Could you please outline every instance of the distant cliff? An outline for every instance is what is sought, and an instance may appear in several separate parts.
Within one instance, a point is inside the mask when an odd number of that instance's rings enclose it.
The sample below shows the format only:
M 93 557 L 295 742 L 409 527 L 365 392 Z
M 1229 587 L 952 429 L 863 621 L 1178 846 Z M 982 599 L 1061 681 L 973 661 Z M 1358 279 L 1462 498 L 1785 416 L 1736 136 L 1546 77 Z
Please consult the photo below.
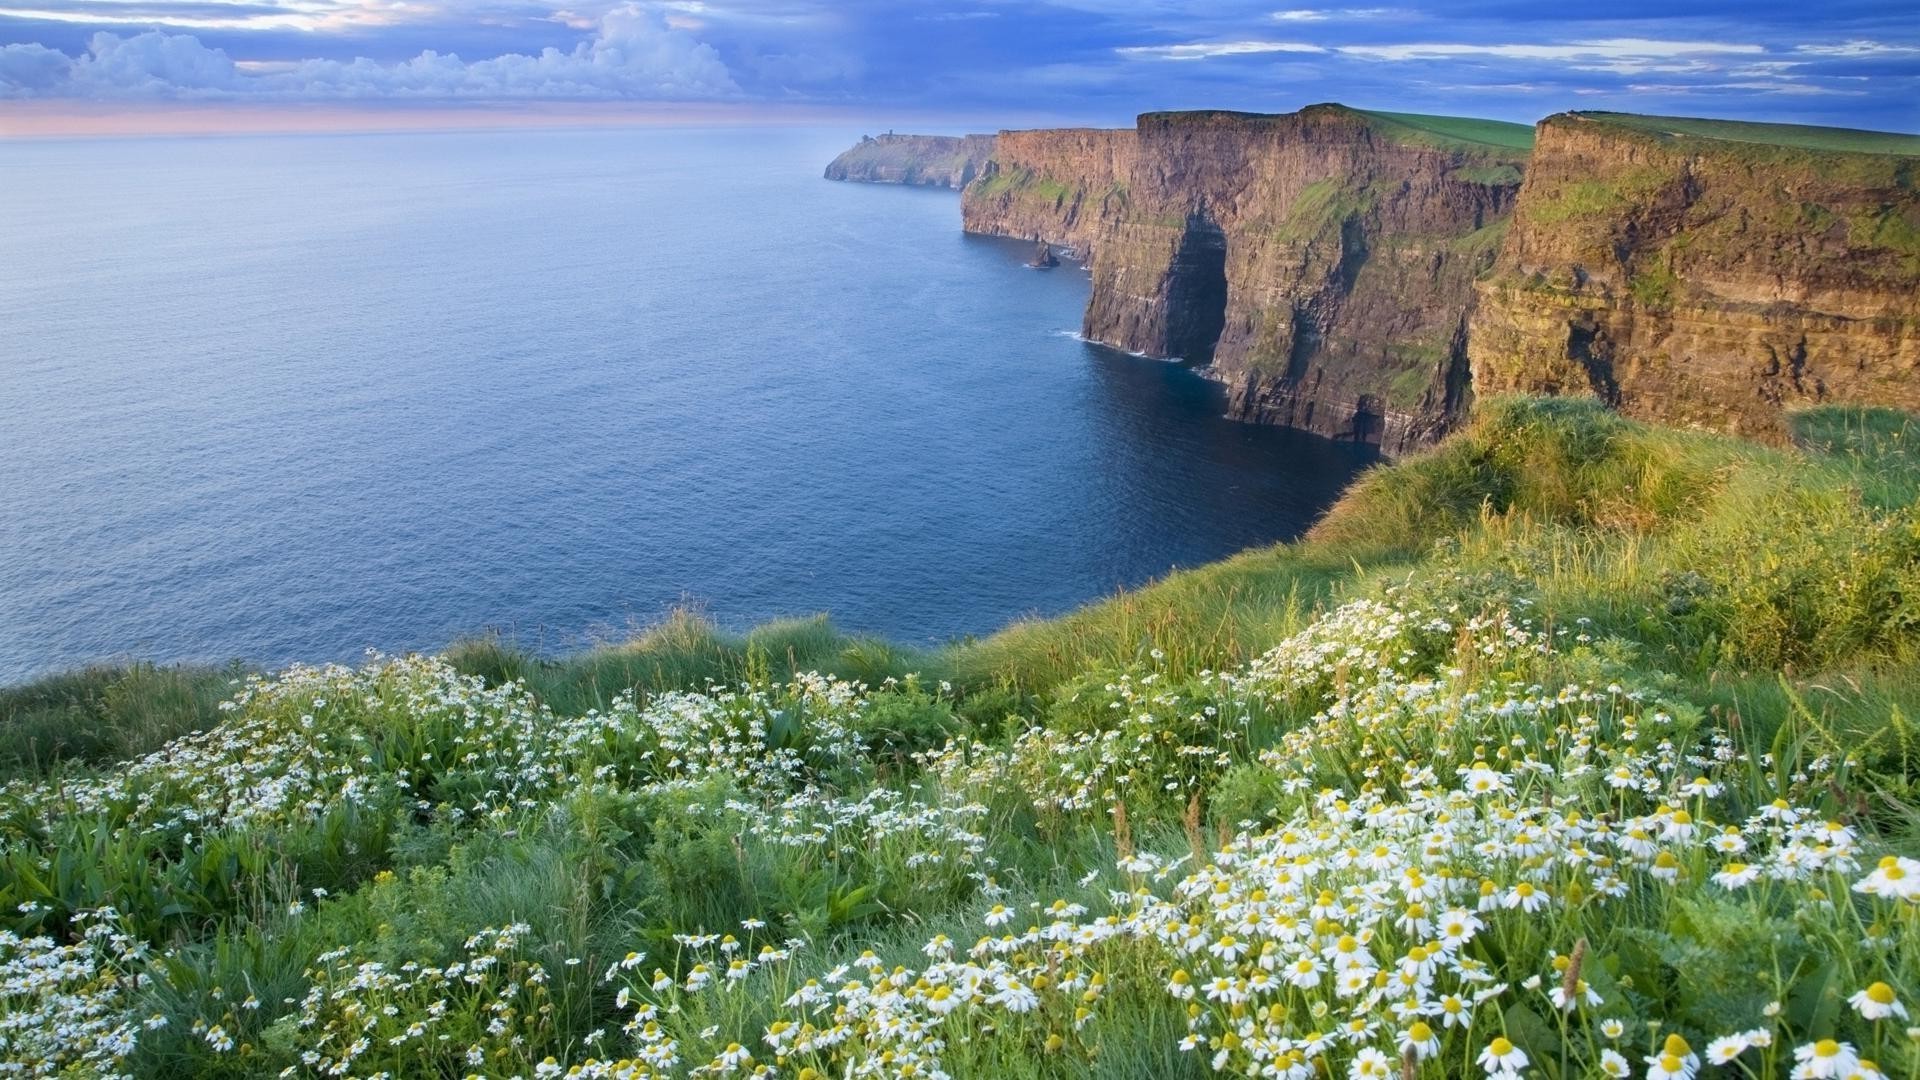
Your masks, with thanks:
M 1543 120 L 1510 233 L 1492 277 L 1480 283 L 1469 348 L 1475 390 L 1591 393 L 1638 417 L 1784 439 L 1786 409 L 1825 401 L 1920 408 L 1920 158 L 1920 139 L 1857 132 L 1601 114 L 1566 114 Z
M 993 153 L 994 135 L 942 136 L 888 134 L 868 137 L 834 159 L 826 168 L 824 176 L 830 180 L 936 186 L 960 189 L 973 179 Z
M 1003 132 L 987 169 L 964 191 L 963 218 L 968 231 L 1061 243 L 1090 258 L 1093 290 L 1083 329 L 1089 338 L 1125 349 L 1193 361 L 1227 385 L 1232 415 L 1405 449 L 1436 439 L 1461 410 L 1466 384 L 1465 327 L 1475 276 L 1490 267 L 1521 179 L 1527 128 L 1475 121 L 1452 133 L 1440 118 L 1376 114 L 1326 104 L 1283 115 L 1201 112 L 1143 114 L 1135 129 Z
M 1609 114 L 1557 114 L 1531 130 L 1517 124 L 1316 106 L 1283 115 L 1200 112 L 1143 114 L 1133 129 L 1008 130 L 974 144 L 989 151 L 962 193 L 967 231 L 1055 243 L 1089 260 L 1093 288 L 1083 327 L 1087 338 L 1132 351 L 1190 361 L 1228 386 L 1230 415 L 1371 442 L 1395 453 L 1431 442 L 1460 420 L 1475 394 L 1515 391 L 1592 394 L 1637 417 L 1784 439 L 1786 409 L 1824 401 L 1920 408 L 1920 138 L 1864 132 Z M 904 160 L 912 137 L 892 136 L 886 148 L 861 145 L 841 158 Z

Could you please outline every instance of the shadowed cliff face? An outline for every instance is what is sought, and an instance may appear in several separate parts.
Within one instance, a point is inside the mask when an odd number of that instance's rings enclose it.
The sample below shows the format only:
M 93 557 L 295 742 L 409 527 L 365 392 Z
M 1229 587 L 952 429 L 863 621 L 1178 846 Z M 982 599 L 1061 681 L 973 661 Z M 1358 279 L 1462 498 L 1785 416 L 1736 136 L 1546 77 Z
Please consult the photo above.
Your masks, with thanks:
M 1543 120 L 1509 238 L 1493 275 L 1480 284 L 1469 349 L 1475 390 L 1594 394 L 1634 416 L 1783 440 L 1787 409 L 1826 401 L 1920 407 L 1920 156 L 1824 151 L 1735 140 L 1751 125 L 1722 125 L 1734 139 L 1660 132 L 1658 119 L 1568 115 Z
M 1339 106 L 1318 106 L 1293 114 L 1176 113 L 1143 115 L 1134 131 L 1083 130 L 1003 132 L 989 164 L 963 195 L 968 231 L 1050 241 L 1073 248 L 1090 261 L 1093 290 L 1083 329 L 1088 338 L 1128 350 L 1199 363 L 1228 386 L 1232 415 L 1405 450 L 1437 439 L 1465 404 L 1464 328 L 1475 276 L 1490 266 L 1518 186 L 1524 151 L 1445 139 Z
M 890 134 L 870 136 L 835 158 L 825 169 L 824 177 L 831 180 L 949 187 L 957 191 L 973 180 L 994 151 L 994 135 L 942 136 Z

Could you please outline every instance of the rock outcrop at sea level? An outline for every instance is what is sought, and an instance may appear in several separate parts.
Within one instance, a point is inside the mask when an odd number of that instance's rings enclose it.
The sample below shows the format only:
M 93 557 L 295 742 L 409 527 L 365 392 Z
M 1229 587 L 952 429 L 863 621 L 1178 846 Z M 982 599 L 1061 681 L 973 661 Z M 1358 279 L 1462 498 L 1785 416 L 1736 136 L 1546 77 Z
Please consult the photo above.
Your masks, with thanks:
M 835 158 L 825 169 L 825 178 L 831 180 L 948 187 L 958 191 L 975 178 L 992 154 L 995 140 L 993 135 L 940 136 L 889 134 L 867 137 Z

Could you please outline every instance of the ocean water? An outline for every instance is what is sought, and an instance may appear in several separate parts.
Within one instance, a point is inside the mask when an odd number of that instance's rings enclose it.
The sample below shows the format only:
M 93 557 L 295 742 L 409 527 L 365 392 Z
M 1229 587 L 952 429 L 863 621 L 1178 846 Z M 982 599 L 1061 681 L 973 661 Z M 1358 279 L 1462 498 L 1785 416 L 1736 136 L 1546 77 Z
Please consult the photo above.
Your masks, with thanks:
M 622 637 L 685 603 L 729 627 L 825 610 L 841 627 L 919 644 L 992 631 L 1020 615 L 1056 613 L 1166 572 L 1300 533 L 1372 457 L 1364 448 L 1223 420 L 1219 389 L 1178 366 L 1089 346 L 1073 337 L 1088 288 L 1079 269 L 1027 270 L 1028 245 L 963 236 L 953 192 L 829 183 L 819 171 L 859 130 L 648 130 L 25 142 L 0 145 L 0 682 L 107 659 L 284 663 L 433 647 L 490 629 L 551 652 Z

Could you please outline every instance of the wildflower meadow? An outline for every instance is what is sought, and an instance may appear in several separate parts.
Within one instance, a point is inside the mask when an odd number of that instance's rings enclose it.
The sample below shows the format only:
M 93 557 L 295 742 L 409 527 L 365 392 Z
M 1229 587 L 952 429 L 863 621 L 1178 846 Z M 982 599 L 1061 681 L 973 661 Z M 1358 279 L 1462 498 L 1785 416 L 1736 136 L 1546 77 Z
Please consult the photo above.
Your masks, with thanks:
M 538 663 L 518 671 L 459 652 L 235 676 L 209 720 L 120 761 L 57 760 L 16 771 L 0 793 L 0 1075 L 60 1077 L 1166 1077 L 1912 1080 L 1920 1068 L 1920 823 L 1902 676 L 1914 610 L 1888 582 L 1920 584 L 1920 533 L 1908 502 L 1878 494 L 1890 460 L 1763 459 L 1805 483 L 1792 492 L 1729 469 L 1723 440 L 1699 439 L 1701 495 L 1634 458 L 1630 491 L 1601 467 L 1659 437 L 1618 420 L 1543 415 L 1518 404 L 1488 422 L 1542 424 L 1589 486 L 1575 498 L 1542 491 L 1542 457 L 1504 466 L 1468 437 L 1366 482 L 1318 537 L 1274 558 L 1296 559 L 1285 589 L 1237 590 L 1234 620 L 1176 591 L 1206 622 L 1145 618 L 1127 601 L 938 655 L 837 640 L 822 656 L 748 639 L 723 677 L 630 679 L 587 696 Z M 1758 582 L 1819 554 L 1789 551 L 1755 571 L 1713 526 L 1712 498 L 1815 502 L 1844 490 L 1833 517 L 1780 533 L 1847 527 L 1831 571 L 1761 600 Z M 1398 556 L 1371 548 L 1352 515 L 1392 516 L 1381 491 L 1423 483 L 1420 470 L 1457 473 Z M 1875 613 L 1845 645 L 1832 644 L 1847 603 Z M 1819 704 L 1826 684 L 1851 687 L 1846 718 Z M 1479 505 L 1453 496 L 1467 473 L 1483 478 Z

